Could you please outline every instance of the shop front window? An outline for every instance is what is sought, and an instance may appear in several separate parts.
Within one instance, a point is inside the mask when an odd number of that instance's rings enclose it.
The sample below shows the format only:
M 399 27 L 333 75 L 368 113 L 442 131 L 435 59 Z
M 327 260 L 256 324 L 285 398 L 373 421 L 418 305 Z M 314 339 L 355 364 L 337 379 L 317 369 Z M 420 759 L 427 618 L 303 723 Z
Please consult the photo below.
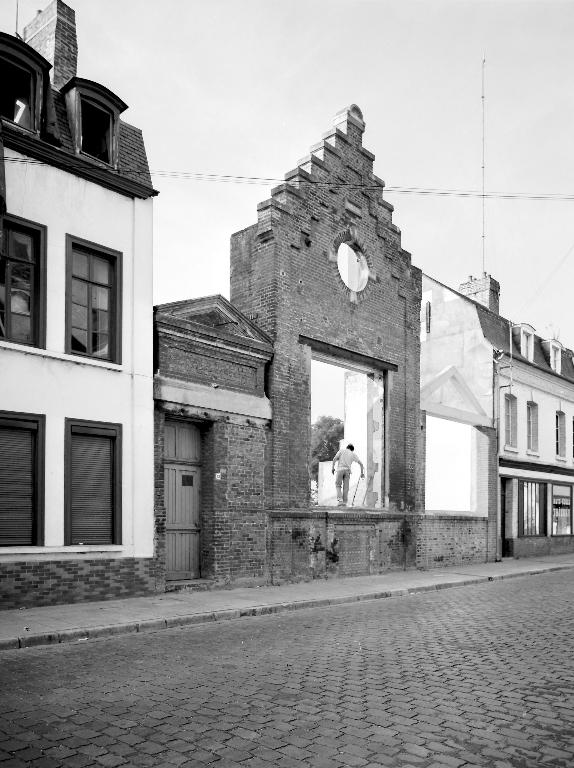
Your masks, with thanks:
M 538 536 L 546 534 L 546 500 L 547 484 L 543 483 L 520 481 L 519 486 L 519 536 Z
M 568 485 L 553 485 L 552 490 L 552 535 L 572 535 L 572 487 Z

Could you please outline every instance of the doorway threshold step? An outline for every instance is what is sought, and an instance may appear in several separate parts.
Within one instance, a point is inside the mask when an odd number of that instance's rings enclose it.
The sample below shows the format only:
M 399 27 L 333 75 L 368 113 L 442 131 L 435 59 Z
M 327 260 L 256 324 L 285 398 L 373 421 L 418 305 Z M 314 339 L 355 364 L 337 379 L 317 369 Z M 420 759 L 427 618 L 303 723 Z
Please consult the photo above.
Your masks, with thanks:
M 188 591 L 208 591 L 217 587 L 217 583 L 213 580 L 207 579 L 192 579 L 188 580 L 182 580 L 166 581 L 165 592 Z

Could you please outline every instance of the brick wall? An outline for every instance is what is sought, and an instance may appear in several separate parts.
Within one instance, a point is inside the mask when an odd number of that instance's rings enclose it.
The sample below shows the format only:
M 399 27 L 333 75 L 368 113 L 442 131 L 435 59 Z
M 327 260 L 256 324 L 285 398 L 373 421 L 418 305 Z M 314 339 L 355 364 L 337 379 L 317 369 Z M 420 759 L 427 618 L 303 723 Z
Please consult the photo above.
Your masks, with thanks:
M 55 88 L 60 89 L 73 77 L 77 74 L 77 62 L 78 50 L 74 10 L 60 0 L 53 0 L 47 8 L 37 14 L 33 20 L 24 28 L 24 40 L 48 60 L 53 66 L 51 73 L 52 81 Z
M 316 509 L 308 512 L 300 511 L 275 511 L 271 513 L 269 526 L 270 546 L 271 582 L 276 583 L 289 580 L 366 575 L 415 566 L 415 542 L 413 536 L 412 516 L 371 513 L 359 510 L 352 512 L 331 512 Z
M 166 514 L 164 490 L 164 437 L 165 413 L 157 407 L 154 410 L 154 553 L 157 563 L 158 590 L 164 591 L 165 587 L 166 561 Z
M 396 367 L 389 398 L 390 508 L 415 510 L 418 502 L 416 465 L 419 395 L 419 319 L 421 276 L 400 244 L 400 233 L 391 220 L 392 207 L 382 199 L 382 183 L 373 176 L 373 155 L 362 148 L 362 130 L 350 121 L 346 133 L 337 131 L 289 176 L 290 183 L 279 186 L 258 209 L 258 223 L 232 237 L 231 264 L 231 301 L 254 320 L 274 340 L 274 356 L 269 375 L 268 395 L 273 404 L 272 481 L 271 509 L 309 508 L 310 396 L 310 352 L 299 336 L 309 337 Z M 353 232 L 375 277 L 354 300 L 329 255 L 344 232 Z M 350 187 L 364 181 L 369 186 L 360 190 Z
M 481 563 L 495 559 L 487 556 L 485 544 L 489 533 L 489 520 L 485 518 L 450 515 L 430 515 L 426 516 L 417 516 L 412 518 L 413 535 L 416 545 L 416 566 L 423 569 L 474 563 Z
M 105 600 L 149 595 L 161 588 L 161 573 L 158 583 L 156 563 L 153 559 L 123 559 L 104 559 L 29 561 L 7 562 L 0 564 L 0 606 L 4 611 L 12 608 L 45 606 L 80 602 Z
M 487 561 L 491 562 L 501 558 L 502 550 L 502 544 L 498 527 L 498 508 L 499 492 L 498 465 L 498 449 L 496 429 L 484 427 L 476 427 L 474 437 L 474 453 L 475 457 L 474 470 L 477 483 L 478 509 L 487 515 L 488 525 L 484 546 Z
M 209 385 L 216 383 L 229 389 L 235 389 L 251 393 L 260 393 L 258 370 L 257 365 L 249 365 L 238 360 L 237 357 L 216 349 L 209 351 L 194 344 L 182 342 L 174 343 L 172 338 L 160 337 L 159 350 L 162 368 L 162 375 L 190 382 L 196 382 Z
M 484 518 L 443 515 L 437 516 L 364 513 L 360 511 L 344 513 L 315 510 L 310 512 L 276 511 L 270 514 L 270 558 L 272 583 L 301 579 L 365 575 L 406 568 L 424 569 L 487 562 L 485 543 L 488 534 L 489 522 Z
M 508 554 L 516 558 L 523 557 L 533 557 L 547 555 L 553 555 L 574 553 L 574 539 L 570 536 L 543 536 L 539 537 L 526 537 L 516 538 L 509 541 L 509 550 Z
M 265 510 L 265 467 L 267 459 L 269 429 L 263 425 L 218 421 L 211 424 L 205 436 L 203 469 L 205 490 L 202 507 L 202 576 L 224 582 L 253 579 L 261 581 L 265 577 L 267 566 L 267 516 Z

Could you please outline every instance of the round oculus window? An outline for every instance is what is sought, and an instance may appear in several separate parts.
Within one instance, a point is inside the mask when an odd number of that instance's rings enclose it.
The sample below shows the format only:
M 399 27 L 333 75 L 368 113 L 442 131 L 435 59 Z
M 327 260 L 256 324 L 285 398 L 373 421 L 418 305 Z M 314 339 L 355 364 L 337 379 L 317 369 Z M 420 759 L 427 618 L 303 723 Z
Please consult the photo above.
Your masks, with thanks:
M 353 248 L 347 243 L 343 241 L 337 251 L 337 264 L 340 276 L 344 283 L 351 291 L 358 292 L 362 291 L 366 287 L 369 276 L 369 268 L 365 257 L 360 251 Z

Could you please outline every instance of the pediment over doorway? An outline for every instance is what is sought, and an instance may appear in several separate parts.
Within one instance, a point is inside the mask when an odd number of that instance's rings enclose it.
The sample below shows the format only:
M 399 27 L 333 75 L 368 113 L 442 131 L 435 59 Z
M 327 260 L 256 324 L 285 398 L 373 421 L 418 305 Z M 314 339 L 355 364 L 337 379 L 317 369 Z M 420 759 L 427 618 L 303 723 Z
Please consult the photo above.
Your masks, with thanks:
M 270 339 L 262 330 L 258 328 L 252 320 L 247 317 L 221 295 L 217 295 L 200 298 L 184 300 L 158 306 L 157 311 L 164 315 L 168 315 L 209 328 L 213 329 L 217 332 L 252 340 L 266 344 L 270 344 Z

